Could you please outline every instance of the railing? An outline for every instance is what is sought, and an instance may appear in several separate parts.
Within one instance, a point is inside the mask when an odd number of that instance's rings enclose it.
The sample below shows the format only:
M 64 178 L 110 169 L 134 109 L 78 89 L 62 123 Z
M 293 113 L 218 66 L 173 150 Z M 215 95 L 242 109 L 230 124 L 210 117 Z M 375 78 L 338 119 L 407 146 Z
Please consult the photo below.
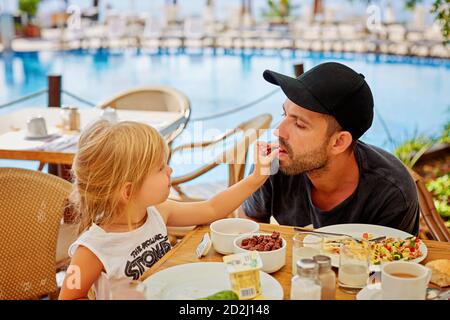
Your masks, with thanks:
M 48 75 L 48 88 L 43 89 L 6 103 L 0 105 L 0 109 L 6 107 L 31 99 L 46 93 L 48 93 L 48 107 L 61 107 L 61 95 L 62 93 L 91 107 L 95 107 L 96 104 L 68 91 L 61 88 L 61 75 Z M 277 87 L 276 89 L 250 102 L 235 108 L 222 112 L 202 117 L 191 118 L 189 122 L 205 121 L 218 118 L 238 112 L 256 105 L 272 96 L 280 90 Z M 375 109 L 375 114 L 380 120 L 382 126 L 388 138 L 388 142 L 395 148 L 395 141 L 386 123 L 380 113 Z M 304 73 L 304 67 L 303 63 L 299 63 L 293 65 L 295 74 L 296 78 L 297 77 Z M 273 123 L 270 129 L 274 129 L 279 125 L 280 121 Z M 49 168 L 49 172 L 55 170 Z
M 62 93 L 93 108 L 96 104 L 66 90 L 61 89 L 61 75 L 48 75 L 48 89 L 43 89 L 17 99 L 0 105 L 0 109 L 6 107 L 31 99 L 46 93 L 48 93 L 48 107 L 61 107 L 61 95 Z M 194 122 L 211 120 L 232 114 L 254 106 L 272 96 L 280 90 L 277 87 L 276 89 L 250 102 L 232 109 L 222 112 L 202 117 L 191 118 L 189 122 Z M 389 141 L 394 147 L 395 143 L 387 125 L 382 116 L 375 110 L 376 114 L 380 120 L 381 124 L 387 135 Z M 303 63 L 293 64 L 295 76 L 297 77 L 304 73 L 304 67 Z M 272 124 L 271 129 L 278 127 L 279 122 Z
M 0 109 L 6 107 L 31 99 L 46 93 L 48 93 L 48 107 L 61 107 L 61 93 L 65 94 L 89 106 L 94 107 L 96 104 L 78 96 L 68 91 L 61 88 L 61 75 L 48 75 L 48 89 L 43 89 L 20 98 L 0 105 Z M 235 113 L 251 107 L 267 99 L 280 90 L 277 87 L 276 89 L 250 102 L 235 108 L 215 114 L 196 118 L 191 118 L 190 122 L 206 121 Z M 294 71 L 296 77 L 300 76 L 305 71 L 302 63 L 294 64 Z
M 21 102 L 29 100 L 49 92 L 49 90 L 47 89 L 43 89 L 41 90 L 40 90 L 22 97 L 15 100 L 13 100 L 3 104 L 0 104 L 0 109 L 3 108 L 8 107 Z M 95 105 L 94 103 L 80 97 L 70 92 L 65 90 L 61 90 L 61 93 L 65 94 L 70 97 L 83 103 L 89 106 L 94 107 Z
M 213 119 L 228 115 L 234 113 L 238 112 L 253 106 L 268 98 L 273 95 L 280 90 L 278 88 L 274 90 L 265 95 L 261 96 L 263 97 L 258 98 L 251 102 L 235 108 L 226 111 L 211 115 L 203 117 L 193 118 L 189 121 L 193 122 L 204 121 Z
M 61 89 L 61 76 L 57 75 L 48 75 L 48 88 L 45 88 L 24 96 L 19 98 L 0 105 L 0 109 L 35 98 L 46 93 L 48 94 L 48 107 L 61 107 L 61 93 L 65 94 L 76 100 L 85 104 L 89 106 L 94 107 L 95 103 L 89 101 L 77 95 L 66 90 Z
M 253 106 L 265 100 L 273 95 L 280 90 L 277 87 L 276 89 L 260 97 L 249 103 L 247 103 L 241 106 L 222 112 L 215 114 L 207 116 L 195 118 L 190 118 L 190 122 L 204 121 L 213 119 L 228 115 L 234 113 L 238 112 Z M 299 64 L 294 64 L 294 68 L 295 76 L 297 77 L 304 73 L 304 67 L 303 63 L 297 63 Z
M 48 94 L 48 107 L 61 107 L 61 94 L 63 93 L 75 99 L 92 107 L 95 106 L 95 103 L 90 102 L 76 95 L 61 88 L 61 75 L 48 75 L 48 88 L 43 89 L 27 95 L 23 97 L 17 99 L 0 105 L 0 109 L 6 107 L 31 99 L 46 93 Z M 59 175 L 63 173 L 65 169 L 63 165 L 52 164 L 50 162 L 48 165 L 48 172 L 55 175 Z
M 28 100 L 36 97 L 48 92 L 48 89 L 44 89 L 40 90 L 22 97 L 0 105 L 0 109 L 6 107 Z

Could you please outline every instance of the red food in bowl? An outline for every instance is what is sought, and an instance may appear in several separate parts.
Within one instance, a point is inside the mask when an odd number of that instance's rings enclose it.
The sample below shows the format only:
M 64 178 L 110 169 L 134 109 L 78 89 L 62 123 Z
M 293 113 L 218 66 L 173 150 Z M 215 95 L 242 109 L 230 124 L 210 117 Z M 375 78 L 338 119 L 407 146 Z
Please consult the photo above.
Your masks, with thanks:
M 253 237 L 243 239 L 240 245 L 242 249 L 253 251 L 271 251 L 280 249 L 282 246 L 282 239 L 279 232 L 273 231 L 272 235 L 267 235 L 251 236 Z

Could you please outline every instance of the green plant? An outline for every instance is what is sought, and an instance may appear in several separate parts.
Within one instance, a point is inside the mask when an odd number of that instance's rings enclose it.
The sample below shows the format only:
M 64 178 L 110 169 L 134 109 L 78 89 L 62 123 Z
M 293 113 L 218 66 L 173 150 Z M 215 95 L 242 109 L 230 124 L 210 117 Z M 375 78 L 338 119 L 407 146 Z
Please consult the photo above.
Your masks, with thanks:
M 436 143 L 450 143 L 450 120 L 443 126 L 443 131 L 440 137 L 431 137 L 423 135 L 419 135 L 415 133 L 412 138 L 409 138 L 398 144 L 394 149 L 394 154 L 408 167 L 412 168 L 422 155 L 431 147 Z
M 411 138 L 403 142 L 396 147 L 394 153 L 406 166 L 412 168 L 419 158 L 436 142 L 445 143 L 450 143 L 450 119 L 444 127 L 442 135 L 438 138 L 433 138 L 422 135 L 418 136 L 417 133 L 414 138 Z M 450 228 L 450 205 L 449 201 L 450 197 L 450 173 L 445 173 L 444 175 L 437 178 L 426 183 L 426 187 L 432 194 L 435 207 L 437 211 L 444 220 L 447 227 Z M 435 174 L 440 174 L 437 168 Z
M 450 0 L 434 0 L 430 11 L 435 17 L 435 21 L 439 23 L 441 27 L 441 31 L 444 38 L 444 43 L 450 43 Z M 416 5 L 423 2 L 423 0 L 405 0 L 405 7 L 408 9 L 414 9 Z
M 450 145 L 450 121 L 448 121 L 444 128 L 442 135 L 439 139 L 439 142 L 444 143 L 449 143 Z
M 436 208 L 440 215 L 445 219 L 450 219 L 450 206 L 449 202 L 450 196 L 450 175 L 448 173 L 436 179 L 431 181 L 426 184 L 427 189 L 433 194 L 434 202 Z M 448 220 L 446 224 L 450 223 Z
M 419 159 L 434 143 L 434 139 L 427 137 L 422 135 L 415 138 L 409 139 L 405 141 L 400 144 L 395 148 L 394 153 L 406 166 L 412 168 Z
M 435 0 L 431 10 L 431 13 L 436 14 L 436 18 L 435 19 L 441 26 L 442 34 L 445 40 L 445 43 L 450 43 L 450 0 Z
M 291 9 L 291 5 L 289 0 L 277 0 L 279 1 L 272 0 L 268 0 L 269 11 L 265 12 L 264 13 L 265 16 L 270 17 L 278 17 L 283 18 L 289 16 Z
M 409 10 L 413 10 L 418 3 L 422 3 L 424 1 L 422 0 L 405 0 L 405 8 Z
M 32 18 L 36 15 L 40 1 L 41 0 L 19 0 L 19 11 L 27 14 L 28 18 Z

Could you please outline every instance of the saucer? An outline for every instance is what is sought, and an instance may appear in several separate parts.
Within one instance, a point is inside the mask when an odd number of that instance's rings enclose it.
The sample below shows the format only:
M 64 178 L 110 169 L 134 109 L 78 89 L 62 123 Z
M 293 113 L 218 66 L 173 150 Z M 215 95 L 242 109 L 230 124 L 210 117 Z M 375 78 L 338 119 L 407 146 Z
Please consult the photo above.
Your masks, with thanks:
M 357 301 L 358 300 L 382 300 L 382 293 L 381 286 L 377 285 L 369 285 L 360 290 L 356 296 Z
M 44 136 L 40 136 L 36 137 L 32 136 L 27 136 L 26 134 L 25 139 L 28 140 L 45 140 L 53 137 L 57 137 L 58 135 L 54 133 L 50 133 L 52 134 L 48 134 Z
M 356 300 L 383 300 L 381 286 L 379 285 L 368 285 L 361 290 L 356 296 Z M 450 296 L 446 295 L 450 293 L 450 290 L 445 290 L 432 288 L 428 288 L 427 293 L 426 300 L 449 300 Z

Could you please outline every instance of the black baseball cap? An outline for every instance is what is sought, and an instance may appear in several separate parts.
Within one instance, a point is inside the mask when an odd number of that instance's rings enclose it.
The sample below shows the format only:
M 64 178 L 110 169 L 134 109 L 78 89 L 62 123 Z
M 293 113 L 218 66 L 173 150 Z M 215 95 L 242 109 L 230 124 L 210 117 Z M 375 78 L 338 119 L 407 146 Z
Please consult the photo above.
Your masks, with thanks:
M 333 116 L 343 129 L 350 132 L 354 140 L 358 139 L 369 129 L 372 124 L 373 118 L 373 109 L 374 105 L 372 93 L 363 75 L 342 64 L 333 62 L 328 62 L 316 66 L 303 74 L 296 78 L 288 76 L 269 70 L 264 71 L 263 76 L 265 80 L 280 87 L 288 98 L 297 105 L 312 111 Z

